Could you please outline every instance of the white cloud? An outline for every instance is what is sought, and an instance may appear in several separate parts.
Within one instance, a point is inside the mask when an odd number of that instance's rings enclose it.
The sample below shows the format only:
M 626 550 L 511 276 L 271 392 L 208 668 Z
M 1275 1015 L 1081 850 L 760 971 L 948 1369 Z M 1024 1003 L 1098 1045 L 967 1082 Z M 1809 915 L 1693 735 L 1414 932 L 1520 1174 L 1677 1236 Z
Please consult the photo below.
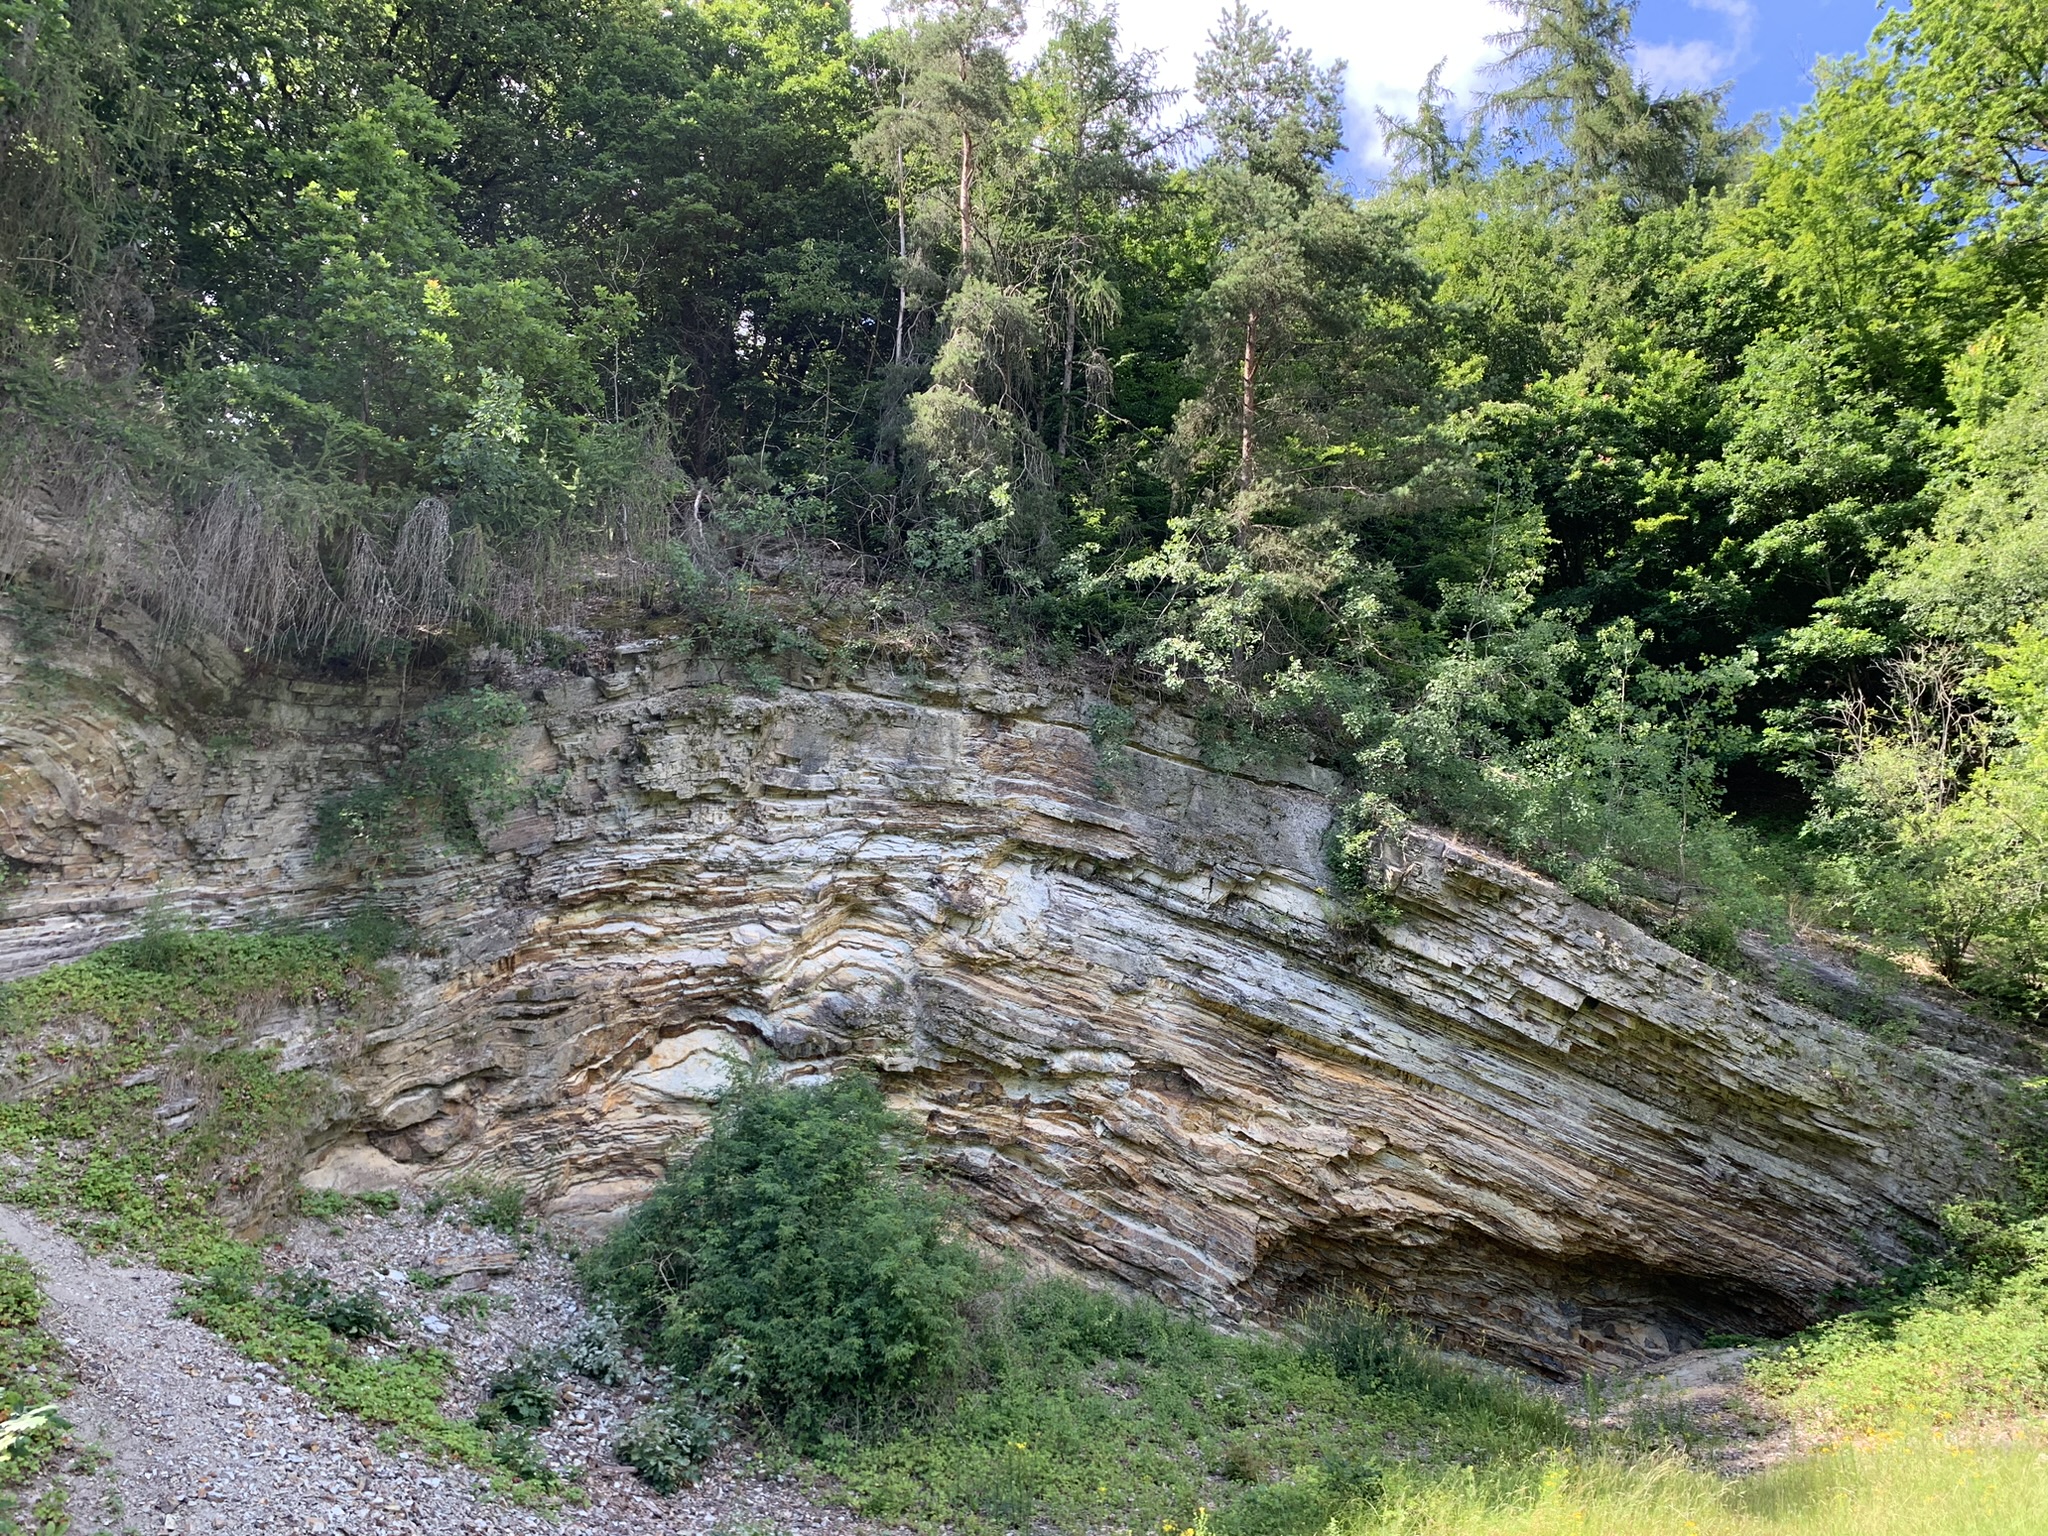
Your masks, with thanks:
M 1445 60 L 1444 84 L 1464 97 L 1481 83 L 1481 69 L 1497 52 L 1486 40 L 1505 27 L 1509 18 L 1492 0 L 1264 0 L 1261 8 L 1324 61 L 1341 58 L 1347 62 L 1349 138 L 1355 156 L 1367 171 L 1377 154 L 1375 108 L 1408 113 L 1431 68 Z M 1192 86 L 1195 61 L 1221 8 L 1221 0 L 1121 0 L 1122 29 L 1130 47 L 1159 50 L 1163 83 L 1182 89 Z M 865 31 L 882 23 L 886 0 L 854 0 L 855 24 Z M 1743 4 L 1746 0 L 1714 0 L 1718 4 Z
M 1664 92 L 1710 89 L 1726 82 L 1747 59 L 1755 25 L 1755 9 L 1752 0 L 1688 0 L 1694 9 L 1720 15 L 1725 25 L 1726 36 L 1718 41 L 1698 38 L 1680 41 L 1642 43 L 1637 50 L 1636 66 L 1653 87 Z
M 1719 44 L 1700 39 L 1693 39 L 1681 43 L 1641 45 L 1637 52 L 1637 65 L 1643 76 L 1660 92 L 1668 93 L 1681 91 L 1709 89 L 1727 80 L 1733 59 L 1729 51 Z

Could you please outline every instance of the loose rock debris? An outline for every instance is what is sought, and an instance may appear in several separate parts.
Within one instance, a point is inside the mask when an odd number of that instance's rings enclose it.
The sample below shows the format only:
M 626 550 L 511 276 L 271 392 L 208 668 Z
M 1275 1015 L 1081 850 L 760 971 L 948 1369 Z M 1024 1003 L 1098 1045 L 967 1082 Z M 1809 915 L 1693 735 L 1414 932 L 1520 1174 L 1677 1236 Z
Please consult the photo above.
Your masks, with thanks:
M 311 1532 L 311 1536 L 495 1536 L 547 1532 L 648 1536 L 719 1531 L 849 1536 L 871 1529 L 843 1508 L 819 1500 L 795 1475 L 765 1472 L 742 1446 L 728 1447 L 699 1485 L 666 1498 L 655 1495 L 610 1456 L 618 1431 L 655 1396 L 650 1379 L 611 1388 L 570 1376 L 555 1423 L 536 1435 L 552 1466 L 575 1477 L 587 1502 L 536 1512 L 493 1497 L 476 1473 L 403 1447 L 380 1449 L 375 1427 L 325 1408 L 199 1325 L 174 1315 L 184 1277 L 86 1252 L 76 1241 L 21 1211 L 0 1207 L 0 1240 L 34 1264 L 48 1299 L 42 1324 L 66 1346 L 78 1387 L 62 1406 L 76 1444 L 106 1453 L 98 1469 L 70 1478 L 74 1530 L 174 1535 Z M 341 1293 L 372 1286 L 392 1301 L 413 1341 L 448 1350 L 456 1372 L 443 1412 L 454 1418 L 473 1412 L 488 1379 L 526 1349 L 557 1344 L 581 1315 L 568 1262 L 551 1252 L 507 1250 L 501 1238 L 410 1210 L 392 1217 L 352 1216 L 334 1225 L 301 1221 L 272 1265 L 315 1268 Z M 418 1290 L 405 1278 L 414 1271 L 487 1283 L 488 1309 L 448 1307 L 449 1290 Z

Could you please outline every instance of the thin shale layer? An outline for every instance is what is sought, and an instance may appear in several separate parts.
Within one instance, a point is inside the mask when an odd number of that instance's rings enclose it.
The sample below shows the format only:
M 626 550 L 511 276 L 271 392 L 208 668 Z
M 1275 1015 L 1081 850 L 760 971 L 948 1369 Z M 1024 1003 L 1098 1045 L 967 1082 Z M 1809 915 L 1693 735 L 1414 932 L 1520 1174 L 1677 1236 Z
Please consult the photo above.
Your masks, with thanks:
M 262 1025 L 343 1088 L 310 1179 L 341 1187 L 477 1173 L 518 1176 L 564 1218 L 599 1225 L 643 1193 L 736 1071 L 800 1079 L 857 1067 L 879 1071 L 894 1101 L 923 1122 L 982 1234 L 1037 1263 L 1089 1272 L 1226 1319 L 1263 1314 L 1331 1285 L 1361 1287 L 1472 1347 L 1561 1373 L 1805 1319 L 1830 1291 L 1908 1253 L 1941 1204 L 1995 1176 L 1979 1148 L 2007 1109 L 1996 1068 L 1934 1044 L 1889 1045 L 1710 968 L 1499 857 L 1417 830 L 1396 851 L 1400 919 L 1368 937 L 1332 919 L 1322 855 L 1334 781 L 1315 771 L 1225 772 L 1205 767 L 1187 720 L 1158 710 L 1107 755 L 1091 745 L 1085 694 L 1005 682 L 972 665 L 947 678 L 870 674 L 746 693 L 678 650 L 642 643 L 619 647 L 600 676 L 529 672 L 481 655 L 478 671 L 532 701 L 519 747 L 528 795 L 479 857 L 427 850 L 381 885 L 434 951 L 397 962 L 399 989 L 370 1027 L 337 1032 L 285 1015 Z M 12 658 L 0 694 L 0 852 L 26 873 L 0 923 L 0 975 L 20 975 L 127 933 L 158 889 L 199 921 L 340 914 L 364 898 L 362 880 L 312 857 L 317 804 L 370 774 L 403 701 L 395 689 L 260 679 L 235 684 L 232 723 L 178 724 L 147 673 L 107 649 L 32 675 Z

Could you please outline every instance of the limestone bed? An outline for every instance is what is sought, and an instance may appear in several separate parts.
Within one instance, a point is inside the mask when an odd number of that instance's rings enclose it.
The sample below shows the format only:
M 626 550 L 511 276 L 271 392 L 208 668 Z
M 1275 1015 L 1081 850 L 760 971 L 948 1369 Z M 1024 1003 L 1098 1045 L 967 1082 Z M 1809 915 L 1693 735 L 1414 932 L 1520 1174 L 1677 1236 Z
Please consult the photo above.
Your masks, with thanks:
M 1364 1287 L 1465 1346 L 1558 1374 L 1687 1349 L 1714 1333 L 1796 1326 L 1835 1288 L 1906 1256 L 1942 1204 L 1994 1177 L 1978 1150 L 2005 1113 L 2001 1069 L 1928 1032 L 1892 1045 L 1694 960 L 1504 859 L 1419 829 L 1388 850 L 1397 917 L 1366 932 L 1330 899 L 1322 852 L 1336 781 L 1316 768 L 1210 766 L 1192 721 L 1155 707 L 1110 751 L 1090 741 L 1095 695 L 996 677 L 978 663 L 912 675 L 876 668 L 752 690 L 686 650 L 648 639 L 614 647 L 584 676 L 477 654 L 470 674 L 528 699 L 520 805 L 477 855 L 418 848 L 376 886 L 422 939 L 380 1015 L 356 1031 L 283 1016 L 266 1025 L 291 1064 L 318 1066 L 338 1089 L 307 1172 L 315 1186 L 412 1188 L 469 1174 L 518 1179 L 558 1222 L 593 1231 L 627 1207 L 703 1126 L 720 1086 L 738 1069 L 794 1080 L 865 1069 L 931 1134 L 935 1167 L 968 1195 L 979 1234 L 1043 1267 L 1081 1271 L 1231 1321 L 1333 1285 Z M 321 801 L 375 774 L 407 699 L 395 688 L 254 675 L 221 687 L 233 737 L 166 700 L 156 676 L 110 645 L 69 657 L 63 687 L 6 688 L 0 711 L 0 852 L 29 875 L 0 924 L 0 975 L 22 974 L 130 932 L 153 893 L 204 923 L 345 915 L 370 894 L 362 876 L 315 859 L 311 830 Z

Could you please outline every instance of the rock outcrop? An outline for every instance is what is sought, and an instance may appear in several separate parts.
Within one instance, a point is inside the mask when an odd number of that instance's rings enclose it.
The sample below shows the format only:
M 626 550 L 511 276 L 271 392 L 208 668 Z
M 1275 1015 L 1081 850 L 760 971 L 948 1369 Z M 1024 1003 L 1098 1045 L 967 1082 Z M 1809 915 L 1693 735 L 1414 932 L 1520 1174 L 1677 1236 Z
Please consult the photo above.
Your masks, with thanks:
M 1977 1150 L 2004 1101 L 1995 1069 L 1933 1044 L 1890 1045 L 1711 969 L 1506 861 L 1438 835 L 1409 833 L 1396 860 L 1401 918 L 1368 935 L 1332 922 L 1321 853 L 1333 785 L 1318 773 L 1206 768 L 1188 721 L 1157 710 L 1107 753 L 1090 743 L 1088 697 L 963 670 L 949 677 L 867 674 L 746 692 L 673 647 L 638 641 L 596 676 L 497 673 L 532 699 L 521 747 L 527 797 L 480 858 L 427 850 L 383 887 L 425 938 L 384 1018 L 344 1049 L 309 1034 L 292 1048 L 338 1076 L 348 1105 L 313 1176 L 330 1182 L 485 1171 L 521 1177 L 565 1217 L 595 1221 L 631 1202 L 695 1133 L 732 1073 L 760 1069 L 791 1079 L 870 1068 L 919 1120 L 991 1241 L 1231 1319 L 1336 1283 L 1361 1285 L 1465 1344 L 1562 1372 L 1803 1320 L 1830 1290 L 1906 1253 L 1942 1203 L 1992 1176 Z M 64 666 L 7 661 L 0 715 L 0 850 L 19 873 L 0 931 L 0 974 L 21 974 L 124 934 L 155 890 L 203 921 L 345 912 L 363 891 L 310 851 L 318 802 L 373 772 L 402 702 L 395 688 L 258 678 L 239 684 L 230 724 L 183 724 L 145 671 L 106 650 Z

